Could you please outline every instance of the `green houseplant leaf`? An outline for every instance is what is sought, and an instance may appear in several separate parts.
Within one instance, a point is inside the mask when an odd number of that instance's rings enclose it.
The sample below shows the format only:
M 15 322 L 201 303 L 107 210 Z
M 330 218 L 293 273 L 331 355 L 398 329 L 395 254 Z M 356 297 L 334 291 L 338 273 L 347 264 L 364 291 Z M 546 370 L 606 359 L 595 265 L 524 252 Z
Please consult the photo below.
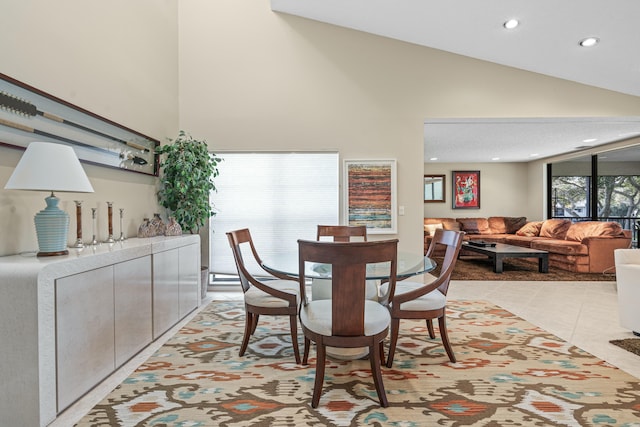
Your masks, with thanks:
M 159 202 L 180 225 L 185 232 L 197 233 L 215 213 L 210 203 L 209 194 L 216 189 L 213 179 L 219 175 L 218 164 L 223 160 L 216 155 L 208 152 L 207 142 L 193 139 L 190 135 L 181 130 L 177 138 L 170 143 L 157 148 L 156 152 L 160 155 L 160 189 L 157 194 Z

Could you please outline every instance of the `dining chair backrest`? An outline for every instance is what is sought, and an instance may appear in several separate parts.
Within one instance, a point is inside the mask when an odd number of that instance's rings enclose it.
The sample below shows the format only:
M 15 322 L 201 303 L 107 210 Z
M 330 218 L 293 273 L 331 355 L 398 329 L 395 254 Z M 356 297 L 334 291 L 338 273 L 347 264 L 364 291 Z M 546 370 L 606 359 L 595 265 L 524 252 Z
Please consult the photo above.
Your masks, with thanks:
M 320 241 L 322 237 L 332 237 L 334 242 L 347 242 L 351 241 L 353 237 L 361 237 L 363 241 L 367 241 L 367 230 L 366 226 L 330 225 L 317 225 L 317 236 L 316 240 Z
M 277 272 L 272 274 L 264 268 L 263 264 L 254 246 L 249 229 L 232 230 L 226 233 L 233 253 L 243 294 L 245 313 L 245 326 L 243 339 L 239 351 L 239 355 L 243 356 L 248 347 L 250 336 L 256 333 L 260 316 L 265 315 L 279 316 L 289 316 L 291 339 L 296 364 L 301 362 L 297 337 L 297 318 L 301 294 L 298 281 L 293 278 L 278 276 Z M 251 257 L 253 262 L 257 263 L 257 269 L 263 272 L 263 276 L 254 276 L 248 269 L 243 256 L 243 249 L 247 254 L 247 258 Z
M 259 265 L 263 264 L 254 246 L 249 229 L 239 229 L 227 233 L 227 235 L 233 254 L 243 292 L 247 292 L 250 288 L 252 275 L 248 270 L 243 257 L 243 251 L 241 246 L 248 245 L 255 261 Z
M 412 282 L 408 280 L 399 282 L 397 286 L 397 293 L 395 289 L 388 300 L 383 300 L 384 304 L 389 306 L 391 317 L 391 337 L 387 361 L 387 368 L 392 367 L 399 335 L 399 329 L 400 319 L 425 319 L 430 338 L 435 338 L 433 320 L 438 319 L 440 333 L 443 345 L 451 362 L 455 363 L 456 359 L 448 337 L 446 325 L 446 297 L 451 277 L 462 243 L 464 232 L 449 230 L 437 229 L 427 252 L 428 258 L 432 255 L 437 245 L 446 245 L 444 259 L 441 265 L 439 274 L 431 281 Z
M 362 336 L 364 332 L 364 309 L 366 297 L 366 270 L 367 264 L 389 262 L 389 284 L 395 287 L 397 268 L 397 239 L 383 241 L 365 242 L 323 242 L 299 240 L 299 266 L 301 286 L 304 280 L 305 262 L 331 264 L 332 310 L 332 336 Z M 302 297 L 303 305 L 307 299 Z
M 442 294 L 447 295 L 450 280 L 463 241 L 464 233 L 451 230 L 436 229 L 432 240 L 426 254 L 427 257 L 431 257 L 435 250 L 436 246 L 441 245 L 445 245 L 446 249 L 442 263 L 442 267 L 438 278 L 439 284 L 438 289 Z

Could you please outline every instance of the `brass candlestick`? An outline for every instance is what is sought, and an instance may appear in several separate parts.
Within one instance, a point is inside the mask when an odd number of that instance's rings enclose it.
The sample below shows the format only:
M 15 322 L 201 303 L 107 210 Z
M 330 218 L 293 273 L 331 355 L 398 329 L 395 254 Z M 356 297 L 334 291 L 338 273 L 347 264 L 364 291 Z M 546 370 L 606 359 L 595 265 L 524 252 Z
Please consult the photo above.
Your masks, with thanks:
M 114 243 L 115 241 L 113 237 L 113 202 L 106 202 L 108 206 L 108 236 L 107 240 L 104 241 L 104 243 Z
M 74 248 L 84 248 L 84 245 L 82 241 L 82 228 L 81 207 L 82 201 L 75 200 L 76 208 L 76 219 L 77 225 L 76 230 L 77 238 L 75 242 L 72 246 Z

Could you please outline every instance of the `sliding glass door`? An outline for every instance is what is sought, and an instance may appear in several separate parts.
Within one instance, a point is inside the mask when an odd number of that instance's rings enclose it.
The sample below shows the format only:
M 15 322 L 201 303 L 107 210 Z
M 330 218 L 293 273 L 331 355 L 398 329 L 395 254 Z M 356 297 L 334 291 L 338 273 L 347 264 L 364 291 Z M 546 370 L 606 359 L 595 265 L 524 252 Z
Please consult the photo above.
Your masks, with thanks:
M 565 218 L 574 221 L 592 220 L 613 221 L 619 222 L 623 228 L 634 231 L 634 246 L 638 243 L 638 213 L 640 209 L 640 147 L 622 149 L 550 164 L 549 216 L 555 218 Z

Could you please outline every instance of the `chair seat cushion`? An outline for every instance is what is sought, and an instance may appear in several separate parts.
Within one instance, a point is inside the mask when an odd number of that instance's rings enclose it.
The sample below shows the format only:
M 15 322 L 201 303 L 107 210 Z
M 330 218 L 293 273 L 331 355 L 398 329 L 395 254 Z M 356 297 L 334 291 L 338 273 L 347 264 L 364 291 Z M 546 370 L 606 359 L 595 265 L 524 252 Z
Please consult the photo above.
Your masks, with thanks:
M 300 323 L 315 333 L 327 336 L 332 336 L 332 300 L 315 300 L 302 307 L 300 314 Z M 387 308 L 375 301 L 365 300 L 364 331 L 364 336 L 371 336 L 381 332 L 390 326 L 390 314 Z
M 285 300 L 275 297 L 253 286 L 244 294 L 244 299 L 247 304 L 260 307 L 286 307 L 290 304 Z M 299 284 L 297 281 L 287 280 L 271 280 L 262 283 L 277 290 L 296 295 L 296 300 L 299 305 L 300 299 Z
M 446 296 L 441 293 L 437 288 L 431 292 L 413 300 L 405 302 L 400 305 L 400 310 L 415 311 L 437 310 L 446 307 Z M 397 282 L 396 287 L 395 295 L 399 295 L 419 288 L 424 286 L 424 283 L 405 281 Z
M 437 277 L 429 273 L 423 273 L 423 279 L 424 283 L 415 282 L 409 281 L 396 281 L 396 287 L 395 294 L 402 292 L 407 292 L 406 290 L 402 291 L 401 289 L 415 289 L 414 285 L 421 286 L 425 284 L 429 284 L 437 280 Z M 380 294 L 385 295 L 387 291 L 388 287 L 388 281 L 380 286 Z M 409 283 L 413 284 L 408 288 L 405 284 Z

